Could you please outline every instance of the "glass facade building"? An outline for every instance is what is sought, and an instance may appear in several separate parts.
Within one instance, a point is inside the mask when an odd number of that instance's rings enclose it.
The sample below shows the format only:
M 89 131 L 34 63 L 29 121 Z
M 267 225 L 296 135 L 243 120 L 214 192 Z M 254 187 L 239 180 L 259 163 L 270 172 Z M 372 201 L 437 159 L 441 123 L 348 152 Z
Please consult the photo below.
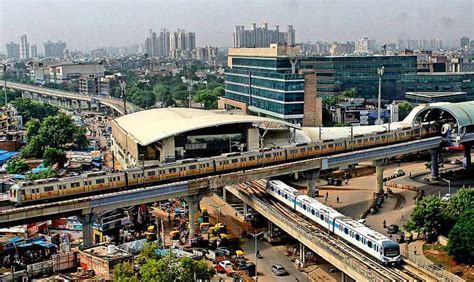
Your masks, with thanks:
M 232 57 L 232 68 L 228 68 L 225 73 L 225 98 L 244 103 L 246 103 L 250 112 L 263 116 L 267 116 L 295 123 L 301 123 L 303 117 L 304 95 L 304 75 L 300 74 L 291 74 L 292 70 L 290 62 L 288 58 L 273 57 L 256 57 L 252 58 L 240 57 Z
M 356 89 L 358 97 L 371 98 L 376 98 L 378 94 L 378 78 L 377 69 L 382 66 L 384 67 L 384 74 L 382 77 L 382 97 L 390 100 L 403 98 L 404 94 L 401 88 L 397 88 L 397 84 L 404 75 L 409 74 L 416 74 L 417 70 L 417 56 L 373 56 L 357 57 L 353 56 L 351 57 L 307 57 L 301 58 L 298 62 L 298 68 L 314 70 L 316 73 L 318 95 L 325 96 L 335 95 L 345 90 Z
M 466 92 L 467 94 L 466 100 L 470 100 L 474 99 L 474 72 L 466 72 L 462 73 L 422 73 L 403 76 L 399 83 L 399 88 L 405 92 Z

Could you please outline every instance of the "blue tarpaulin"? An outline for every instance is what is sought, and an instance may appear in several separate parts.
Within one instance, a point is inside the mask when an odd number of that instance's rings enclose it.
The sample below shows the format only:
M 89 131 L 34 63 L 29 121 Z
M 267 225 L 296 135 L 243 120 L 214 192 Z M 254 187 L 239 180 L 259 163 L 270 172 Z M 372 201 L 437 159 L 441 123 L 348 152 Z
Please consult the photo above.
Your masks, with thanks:
M 2 165 L 6 162 L 13 157 L 19 153 L 17 152 L 6 152 L 2 154 L 0 154 L 0 165 Z

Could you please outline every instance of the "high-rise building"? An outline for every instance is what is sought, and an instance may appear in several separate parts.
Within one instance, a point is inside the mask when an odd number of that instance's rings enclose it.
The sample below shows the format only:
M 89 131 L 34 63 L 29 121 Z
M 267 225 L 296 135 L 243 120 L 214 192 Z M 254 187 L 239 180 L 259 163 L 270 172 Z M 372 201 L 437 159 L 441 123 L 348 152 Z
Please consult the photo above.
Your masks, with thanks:
M 160 33 L 159 40 L 159 56 L 166 57 L 168 57 L 170 54 L 170 32 L 166 29 L 162 29 Z
M 244 26 L 235 26 L 233 35 L 234 41 L 234 48 L 248 48 L 269 47 L 270 44 L 276 43 L 287 44 L 291 46 L 295 45 L 296 41 L 295 36 L 296 32 L 292 25 L 288 25 L 288 32 L 280 32 L 278 24 L 273 30 L 268 30 L 268 24 L 264 23 L 262 27 L 257 27 L 255 23 L 253 23 L 250 30 L 246 30 Z
M 355 52 L 359 54 L 365 54 L 369 52 L 369 41 L 368 37 L 362 37 L 356 42 L 355 49 L 356 49 Z
M 30 48 L 30 57 L 32 58 L 36 58 L 38 57 L 37 52 L 37 46 L 35 45 L 31 45 Z
M 45 55 L 45 57 L 50 57 L 63 58 L 64 56 L 64 52 L 66 48 L 66 43 L 62 41 L 54 42 L 49 41 L 44 43 Z
M 186 31 L 180 29 L 176 32 L 170 32 L 166 29 L 162 29 L 157 37 L 157 34 L 151 30 L 149 37 L 145 41 L 144 47 L 144 51 L 151 57 L 170 57 L 174 58 L 181 57 L 190 57 L 192 50 L 195 50 L 196 46 L 195 32 L 190 32 L 186 33 Z
M 188 32 L 186 36 L 186 50 L 191 51 L 195 50 L 196 49 L 196 45 L 195 34 L 194 32 Z
M 15 58 L 19 59 L 20 57 L 20 45 L 16 43 L 12 42 L 8 43 L 6 43 L 7 54 L 7 58 Z
M 460 47 L 465 49 L 469 49 L 470 39 L 467 37 L 462 37 L 460 40 L 460 45 L 461 43 Z
M 29 45 L 27 39 L 27 35 L 25 34 L 21 36 L 20 41 L 20 59 L 29 59 L 30 57 L 29 49 Z

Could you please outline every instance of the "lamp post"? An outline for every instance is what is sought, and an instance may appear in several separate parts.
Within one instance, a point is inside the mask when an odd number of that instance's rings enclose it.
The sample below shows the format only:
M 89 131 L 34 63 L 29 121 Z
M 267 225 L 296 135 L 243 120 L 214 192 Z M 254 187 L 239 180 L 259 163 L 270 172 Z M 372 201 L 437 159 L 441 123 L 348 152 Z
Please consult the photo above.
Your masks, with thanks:
M 383 123 L 381 119 L 381 91 L 382 77 L 384 73 L 384 66 L 381 67 L 376 70 L 379 76 L 379 81 L 378 96 L 378 100 L 377 117 L 376 124 L 379 125 L 380 125 Z
M 3 64 L 3 70 L 4 86 L 4 91 L 5 107 L 7 104 L 7 88 L 6 75 L 7 65 L 5 64 Z
M 451 181 L 443 178 L 440 179 L 448 183 L 448 193 L 451 194 Z
M 258 236 L 264 233 L 263 230 L 262 232 L 256 233 L 249 233 L 254 237 L 255 241 L 255 281 L 258 281 L 258 272 L 257 268 L 258 256 L 257 257 L 258 249 L 257 240 Z
M 143 153 L 139 155 L 140 158 L 142 162 L 142 176 L 143 188 L 145 188 L 145 156 Z
M 127 114 L 126 103 L 126 82 L 123 80 L 120 81 L 121 95 L 123 100 L 124 114 L 125 115 Z

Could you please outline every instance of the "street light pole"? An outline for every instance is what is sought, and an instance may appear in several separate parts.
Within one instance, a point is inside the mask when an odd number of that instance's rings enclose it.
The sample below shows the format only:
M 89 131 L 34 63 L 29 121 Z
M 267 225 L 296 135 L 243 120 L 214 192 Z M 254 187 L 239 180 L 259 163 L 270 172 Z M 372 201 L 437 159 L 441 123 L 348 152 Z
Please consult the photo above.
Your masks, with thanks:
M 258 281 L 258 272 L 257 268 L 258 256 L 257 257 L 258 249 L 257 240 L 258 236 L 264 233 L 263 230 L 262 232 L 256 233 L 249 233 L 254 237 L 255 241 L 255 281 Z
M 381 89 L 382 77 L 384 73 L 384 66 L 381 67 L 376 70 L 379 76 L 379 80 L 378 97 L 378 112 L 376 124 L 379 125 L 383 123 L 381 119 Z
M 127 113 L 126 104 L 126 82 L 123 80 L 120 81 L 121 94 L 123 101 L 124 115 L 128 114 Z
M 440 179 L 448 183 L 448 193 L 451 194 L 451 181 L 443 178 Z
M 7 88 L 6 75 L 7 65 L 5 64 L 3 64 L 3 70 L 4 86 L 4 92 L 5 106 L 6 106 L 8 101 L 7 96 Z

